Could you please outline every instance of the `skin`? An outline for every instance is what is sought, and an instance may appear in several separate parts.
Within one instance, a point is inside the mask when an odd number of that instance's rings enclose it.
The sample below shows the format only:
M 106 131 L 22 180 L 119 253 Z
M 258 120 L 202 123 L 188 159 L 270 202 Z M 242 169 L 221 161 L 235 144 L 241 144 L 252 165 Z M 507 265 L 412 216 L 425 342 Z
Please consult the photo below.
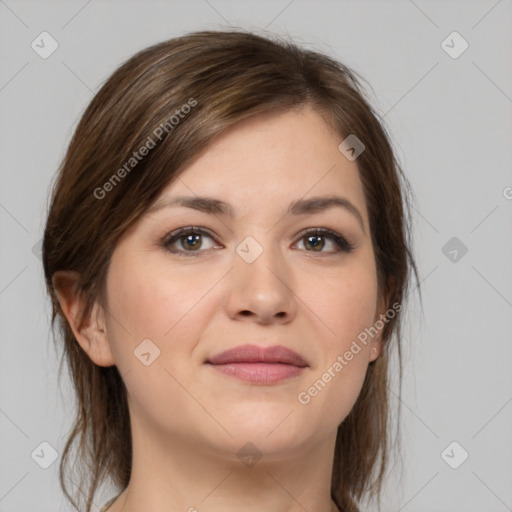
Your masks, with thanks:
M 59 272 L 53 277 L 62 308 L 81 346 L 98 366 L 116 365 L 127 387 L 133 440 L 133 471 L 129 485 L 108 512 L 131 512 L 146 510 L 203 512 L 337 510 L 330 497 L 330 482 L 337 427 L 351 410 L 361 390 L 368 364 L 382 353 L 380 332 L 305 406 L 298 401 L 298 394 L 308 389 L 347 350 L 360 332 L 374 324 L 384 310 L 378 294 L 376 270 L 365 199 L 356 161 L 351 162 L 337 149 L 342 139 L 315 110 L 308 106 L 297 111 L 256 115 L 227 130 L 161 194 L 160 200 L 180 195 L 216 197 L 232 205 L 235 213 L 233 219 L 180 206 L 148 212 L 121 237 L 114 251 L 107 277 L 107 311 L 97 304 L 82 330 L 77 328 L 76 315 L 82 298 L 73 292 L 73 273 Z M 204 363 L 207 357 L 244 343 L 287 346 L 302 355 L 310 364 L 299 376 L 271 385 L 254 385 L 220 373 Z M 362 225 L 350 211 L 339 207 L 297 216 L 284 213 L 293 200 L 334 194 L 348 198 L 362 215 Z M 174 254 L 160 244 L 168 233 L 186 225 L 207 228 L 213 236 L 200 238 L 193 256 Z M 331 238 L 325 238 L 320 253 L 311 248 L 303 230 L 324 227 L 336 231 L 356 247 L 351 253 L 341 252 Z M 254 262 L 248 263 L 234 250 L 248 235 L 254 238 L 264 251 Z M 160 349 L 160 356 L 146 367 L 133 354 L 143 339 L 149 339 Z M 263 457 L 251 468 L 241 462 L 236 453 L 250 441 Z M 192 252 L 184 236 L 173 243 L 174 249 Z

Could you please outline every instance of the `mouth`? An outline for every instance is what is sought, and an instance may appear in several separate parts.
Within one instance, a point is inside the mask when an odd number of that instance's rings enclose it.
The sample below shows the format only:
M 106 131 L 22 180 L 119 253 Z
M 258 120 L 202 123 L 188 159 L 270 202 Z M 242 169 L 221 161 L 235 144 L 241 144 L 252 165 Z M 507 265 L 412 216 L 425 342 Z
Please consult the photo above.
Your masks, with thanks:
M 310 365 L 303 357 L 295 352 L 283 346 L 260 347 L 255 345 L 243 345 L 228 350 L 207 359 L 204 363 L 212 366 L 216 370 L 222 373 L 253 384 L 268 385 L 274 384 L 284 380 L 299 376 Z

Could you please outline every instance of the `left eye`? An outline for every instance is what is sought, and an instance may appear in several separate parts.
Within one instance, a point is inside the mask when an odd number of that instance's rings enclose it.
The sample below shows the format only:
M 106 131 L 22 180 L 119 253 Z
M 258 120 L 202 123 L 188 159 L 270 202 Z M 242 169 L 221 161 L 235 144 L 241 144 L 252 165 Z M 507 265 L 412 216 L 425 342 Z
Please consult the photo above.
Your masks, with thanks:
M 312 248 L 312 250 L 307 252 L 343 252 L 350 253 L 355 247 L 347 241 L 344 237 L 333 231 L 322 228 L 316 228 L 303 233 L 299 241 L 302 241 L 305 247 L 308 246 Z M 321 251 L 325 248 L 327 240 L 330 240 L 330 245 L 335 247 L 334 251 Z M 307 244 L 304 244 L 305 240 Z
M 171 233 L 162 241 L 162 245 L 171 252 L 176 254 L 190 256 L 197 256 L 203 250 L 214 248 L 214 241 L 212 236 L 208 232 L 201 228 L 191 227 L 185 227 Z M 332 253 L 343 252 L 348 253 L 352 251 L 354 247 L 343 237 L 336 232 L 323 228 L 315 228 L 302 233 L 296 245 L 302 244 L 307 252 L 315 252 Z M 208 246 L 204 248 L 204 239 L 210 240 Z M 323 250 L 327 247 L 328 250 Z

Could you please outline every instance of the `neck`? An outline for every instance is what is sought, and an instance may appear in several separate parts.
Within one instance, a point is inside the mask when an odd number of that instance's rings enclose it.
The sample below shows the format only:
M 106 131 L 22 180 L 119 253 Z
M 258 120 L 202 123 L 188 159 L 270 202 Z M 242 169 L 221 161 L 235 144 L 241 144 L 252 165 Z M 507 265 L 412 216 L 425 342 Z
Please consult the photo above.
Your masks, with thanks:
M 207 510 L 211 512 L 259 512 L 263 510 L 270 512 L 301 512 L 308 510 L 339 512 L 330 495 L 331 477 L 336 431 L 319 441 L 277 455 L 263 439 L 252 444 L 261 448 L 254 448 L 247 444 L 247 440 L 240 440 L 235 446 L 245 447 L 244 456 L 237 454 L 238 450 L 222 450 L 220 446 L 199 446 L 200 440 L 180 437 L 148 431 L 147 425 L 143 428 L 136 420 L 132 425 L 133 452 L 132 471 L 129 485 L 107 512 L 136 512 L 143 510 L 201 512 Z

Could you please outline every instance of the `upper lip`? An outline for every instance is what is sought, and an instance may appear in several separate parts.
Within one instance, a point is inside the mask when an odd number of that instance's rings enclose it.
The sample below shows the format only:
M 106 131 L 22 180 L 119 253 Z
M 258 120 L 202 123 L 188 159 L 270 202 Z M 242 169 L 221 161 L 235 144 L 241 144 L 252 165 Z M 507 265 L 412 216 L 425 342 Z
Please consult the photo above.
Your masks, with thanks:
M 207 359 L 206 362 L 212 364 L 245 363 L 279 363 L 288 364 L 300 367 L 304 367 L 309 366 L 306 360 L 300 355 L 292 350 L 280 345 L 276 345 L 267 347 L 263 347 L 255 345 L 241 345 L 222 352 Z

